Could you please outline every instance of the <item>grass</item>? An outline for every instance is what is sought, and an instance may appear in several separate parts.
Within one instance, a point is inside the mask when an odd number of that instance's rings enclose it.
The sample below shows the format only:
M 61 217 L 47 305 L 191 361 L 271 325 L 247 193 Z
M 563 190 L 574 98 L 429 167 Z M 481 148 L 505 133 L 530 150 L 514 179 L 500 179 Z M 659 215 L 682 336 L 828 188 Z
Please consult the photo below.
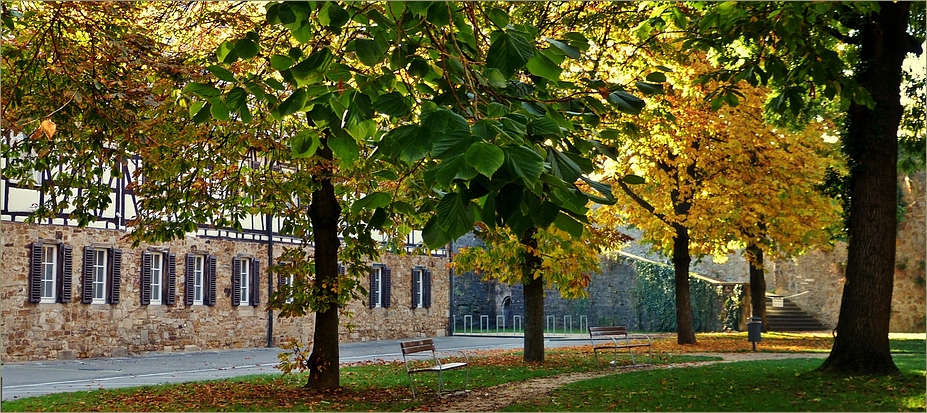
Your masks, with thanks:
M 421 374 L 414 376 L 419 399 L 412 399 L 404 364 L 392 362 L 377 362 L 341 368 L 341 389 L 331 392 L 310 392 L 302 387 L 306 379 L 305 375 L 258 375 L 237 377 L 233 379 L 119 389 L 63 393 L 3 402 L 0 406 L 1 411 L 397 411 L 413 409 L 432 400 L 437 392 L 437 379 L 435 374 Z M 577 349 L 553 349 L 546 351 L 545 364 L 526 364 L 522 362 L 522 353 L 514 351 L 481 352 L 472 357 L 469 376 L 470 389 L 480 389 L 505 383 L 564 373 L 599 369 L 590 353 Z M 710 360 L 718 358 L 683 355 L 654 355 L 654 364 L 663 364 Z M 465 374 L 462 370 L 455 370 L 444 374 L 445 390 L 463 389 Z
M 827 375 L 813 370 L 821 364 L 821 360 L 809 359 L 795 359 L 728 363 L 682 369 L 641 371 L 578 382 L 563 387 L 544 399 L 511 405 L 504 411 L 799 411 L 925 411 L 925 354 L 907 354 L 894 357 L 896 363 L 903 372 L 902 376 L 877 378 Z
M 894 378 L 838 378 L 813 372 L 821 360 L 792 360 L 747 362 L 684 368 L 638 371 L 575 383 L 556 392 L 549 398 L 512 406 L 509 410 L 591 410 L 598 411 L 669 410 L 686 411 L 763 410 L 768 411 L 825 410 L 924 410 L 925 390 L 925 340 L 923 334 L 890 339 L 895 361 L 905 374 Z M 2 402 L 1 411 L 399 411 L 426 408 L 436 395 L 437 380 L 434 374 L 415 375 L 418 399 L 412 399 L 404 366 L 400 363 L 375 362 L 341 368 L 341 390 L 321 393 L 304 390 L 305 376 L 272 374 L 240 377 L 224 380 L 57 394 Z M 522 353 L 513 351 L 478 352 L 471 355 L 470 389 L 479 389 L 506 383 L 570 372 L 600 370 L 586 345 L 575 348 L 548 349 L 544 365 L 522 363 Z M 690 353 L 743 352 L 750 349 L 744 334 L 698 334 L 699 344 L 679 346 L 671 336 L 657 338 L 654 343 L 655 364 L 663 364 L 712 359 Z M 833 338 L 828 334 L 817 335 L 766 333 L 758 350 L 772 352 L 829 351 Z M 452 391 L 463 387 L 464 371 L 456 370 L 445 374 L 445 389 Z

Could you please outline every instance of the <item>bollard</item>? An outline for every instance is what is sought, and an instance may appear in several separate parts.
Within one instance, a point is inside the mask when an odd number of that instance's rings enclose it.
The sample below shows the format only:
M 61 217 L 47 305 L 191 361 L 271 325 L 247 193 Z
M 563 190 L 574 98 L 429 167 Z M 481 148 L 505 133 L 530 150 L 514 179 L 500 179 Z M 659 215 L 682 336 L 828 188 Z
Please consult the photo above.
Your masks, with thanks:
M 756 351 L 756 343 L 762 341 L 761 332 L 762 334 L 762 319 L 758 317 L 751 317 L 749 322 L 747 323 L 748 331 L 748 339 L 752 344 L 754 353 Z

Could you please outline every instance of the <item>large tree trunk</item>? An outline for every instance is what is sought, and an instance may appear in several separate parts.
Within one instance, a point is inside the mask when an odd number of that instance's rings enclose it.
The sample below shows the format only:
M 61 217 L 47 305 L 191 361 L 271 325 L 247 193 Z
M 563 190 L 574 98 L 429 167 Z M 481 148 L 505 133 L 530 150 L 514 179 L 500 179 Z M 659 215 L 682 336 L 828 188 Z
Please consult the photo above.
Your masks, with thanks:
M 685 226 L 678 224 L 672 224 L 675 231 L 674 242 L 673 259 L 675 278 L 675 293 L 677 328 L 677 344 L 695 344 L 696 341 L 691 307 L 689 273 L 689 268 L 691 260 L 689 253 L 689 237 L 688 230 Z
M 863 375 L 897 374 L 899 370 L 892 359 L 888 340 L 895 259 L 897 179 L 897 131 L 903 111 L 900 101 L 901 66 L 910 45 L 906 31 L 910 6 L 909 2 L 879 3 L 881 11 L 873 14 L 861 32 L 860 64 L 857 70 L 857 79 L 871 94 L 875 102 L 874 110 L 853 102 L 850 108 L 844 146 L 850 160 L 850 200 L 848 226 L 849 239 L 846 277 L 833 350 L 821 367 L 822 371 Z
M 315 267 L 316 271 L 315 286 L 327 296 L 323 298 L 323 308 L 316 312 L 316 321 L 313 342 L 313 349 L 308 361 L 310 372 L 306 387 L 316 389 L 332 389 L 340 387 L 339 354 L 339 323 L 337 301 L 337 293 L 333 290 L 338 284 L 338 251 L 340 244 L 338 237 L 338 223 L 341 211 L 331 180 L 331 171 L 330 164 L 318 169 L 325 171 L 314 178 L 317 189 L 313 191 L 309 212 L 309 217 L 312 225 L 315 244 Z M 333 158 L 332 152 L 323 137 L 322 144 L 317 153 L 329 164 Z
M 534 254 L 537 250 L 537 241 L 534 236 L 537 232 L 537 228 L 530 228 L 525 234 L 521 241 L 528 249 L 524 256 L 524 264 L 522 271 L 524 283 L 525 311 L 524 362 L 544 363 L 544 282 L 543 277 L 534 278 L 534 271 L 541 266 L 541 258 Z
M 750 245 L 747 249 L 753 255 L 754 259 L 749 261 L 749 276 L 751 300 L 752 316 L 761 318 L 762 322 L 762 332 L 768 332 L 768 325 L 766 311 L 766 296 L 765 298 L 766 286 L 765 275 L 763 265 L 763 253 L 762 249 L 755 245 Z

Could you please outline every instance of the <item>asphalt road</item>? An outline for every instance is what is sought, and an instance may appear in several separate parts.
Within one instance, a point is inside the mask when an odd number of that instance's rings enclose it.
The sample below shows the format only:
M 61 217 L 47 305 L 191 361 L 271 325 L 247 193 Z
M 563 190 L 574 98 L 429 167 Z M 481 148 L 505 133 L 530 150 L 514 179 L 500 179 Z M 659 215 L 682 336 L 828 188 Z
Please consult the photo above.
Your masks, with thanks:
M 279 370 L 275 369 L 279 347 L 236 350 L 160 353 L 126 357 L 6 363 L 0 364 L 0 396 L 5 400 L 55 393 L 216 379 L 255 374 L 279 374 Z M 435 338 L 436 347 L 443 351 L 460 351 L 490 349 L 514 349 L 523 347 L 523 337 L 452 336 Z M 340 350 L 342 364 L 370 360 L 392 360 L 401 359 L 398 342 L 405 340 L 341 343 Z M 545 347 L 549 348 L 587 344 L 584 339 L 545 339 Z

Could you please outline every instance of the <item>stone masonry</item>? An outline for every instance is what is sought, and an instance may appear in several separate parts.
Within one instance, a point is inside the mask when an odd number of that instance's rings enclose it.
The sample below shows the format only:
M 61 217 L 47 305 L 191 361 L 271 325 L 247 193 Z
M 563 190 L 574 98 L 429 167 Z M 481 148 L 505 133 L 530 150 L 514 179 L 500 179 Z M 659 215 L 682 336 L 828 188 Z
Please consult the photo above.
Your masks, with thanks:
M 0 309 L 3 348 L 0 354 L 2 362 L 129 355 L 140 353 L 259 347 L 267 346 L 268 303 L 266 252 L 265 243 L 193 236 L 167 243 L 133 247 L 123 231 L 5 222 L 0 223 L 2 231 Z M 390 308 L 369 309 L 362 301 L 351 302 L 345 308 L 341 320 L 340 338 L 345 341 L 390 339 L 440 336 L 445 334 L 448 315 L 448 274 L 446 257 L 386 255 L 380 261 L 392 269 L 392 304 Z M 28 301 L 29 245 L 38 240 L 60 241 L 73 246 L 73 297 L 71 303 L 37 304 Z M 113 247 L 123 249 L 121 295 L 119 304 L 81 304 L 82 247 L 88 245 Z M 176 305 L 140 305 L 140 281 L 141 253 L 149 247 L 168 249 L 177 255 Z M 188 251 L 217 255 L 217 298 L 214 306 L 184 304 L 184 272 L 183 257 Z M 256 306 L 231 306 L 231 257 L 248 254 L 262 261 L 260 273 L 260 304 Z M 311 341 L 315 319 L 311 315 L 293 319 L 274 318 L 274 340 L 277 344 L 290 336 L 304 343 Z M 416 264 L 432 270 L 432 308 L 411 309 L 411 270 Z M 283 248 L 274 248 L 278 255 Z

